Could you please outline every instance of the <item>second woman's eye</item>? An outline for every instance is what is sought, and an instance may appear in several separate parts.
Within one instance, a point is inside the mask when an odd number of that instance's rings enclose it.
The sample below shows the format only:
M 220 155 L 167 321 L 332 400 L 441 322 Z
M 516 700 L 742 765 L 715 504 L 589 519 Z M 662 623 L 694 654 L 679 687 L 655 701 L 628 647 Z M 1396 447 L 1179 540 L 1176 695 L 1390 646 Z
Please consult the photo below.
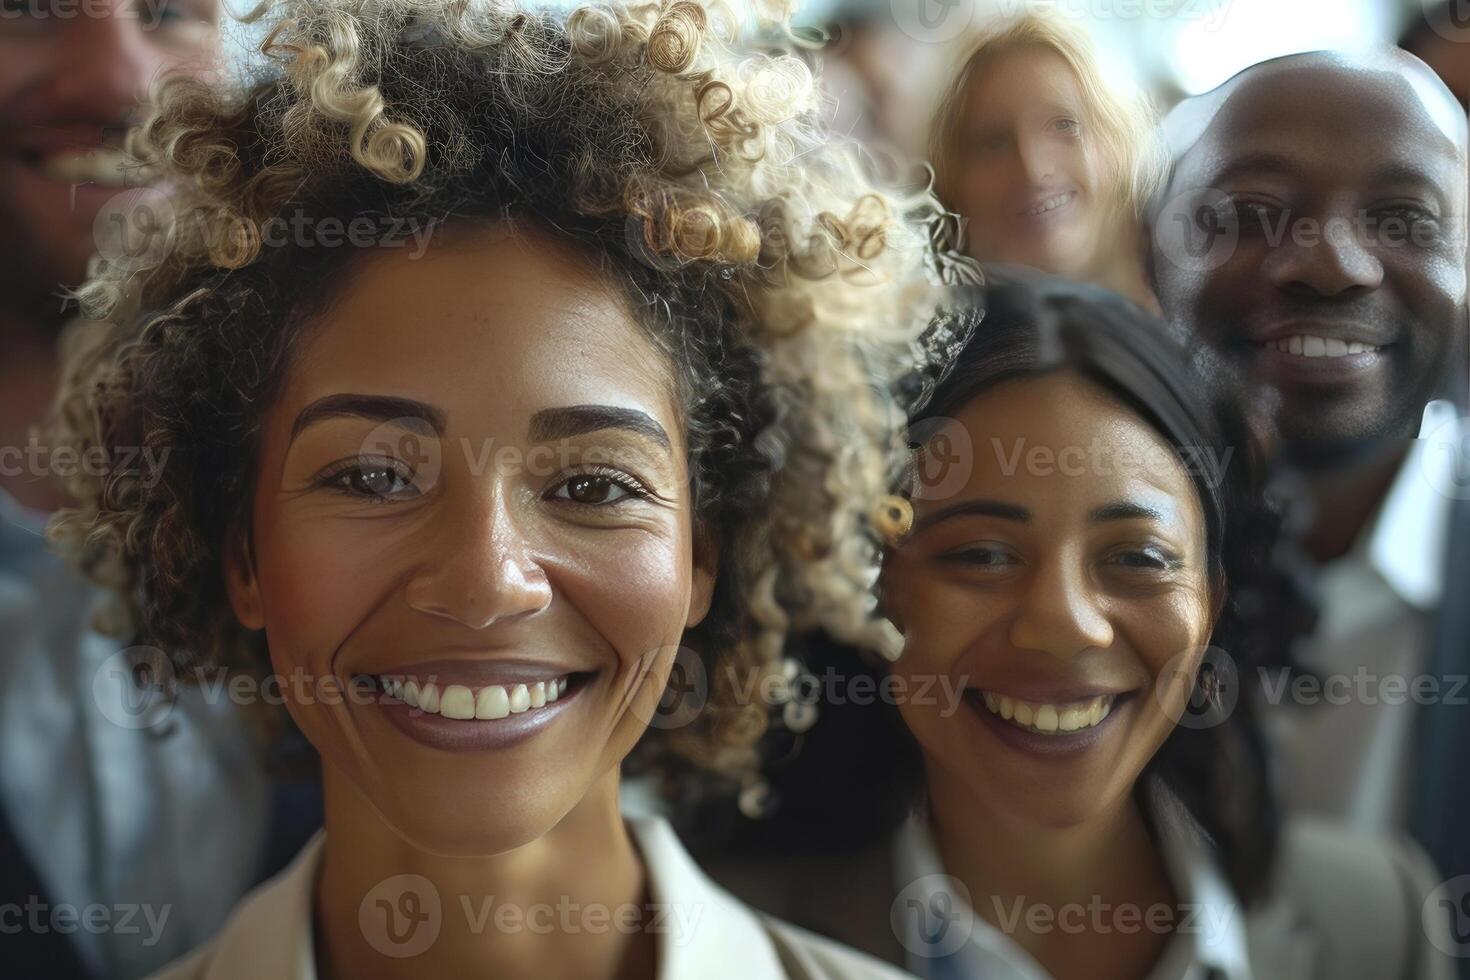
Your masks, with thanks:
M 996 568 L 1018 564 L 1019 560 L 1009 549 L 992 545 L 973 545 L 947 552 L 940 559 L 949 563 L 982 568 Z
M 1155 571 L 1168 571 L 1179 566 L 1180 560 L 1171 553 L 1159 548 L 1147 547 L 1141 548 L 1125 549 L 1114 554 L 1109 559 L 1110 563 L 1132 569 Z
M 376 502 L 400 501 L 419 497 L 421 492 L 414 482 L 415 473 L 404 464 L 395 460 L 363 457 L 332 469 L 321 478 L 320 484 L 338 492 Z
M 574 475 L 564 480 L 553 489 L 550 498 L 591 506 L 603 506 L 615 504 L 628 499 L 645 499 L 651 495 L 646 488 L 625 474 L 594 472 Z

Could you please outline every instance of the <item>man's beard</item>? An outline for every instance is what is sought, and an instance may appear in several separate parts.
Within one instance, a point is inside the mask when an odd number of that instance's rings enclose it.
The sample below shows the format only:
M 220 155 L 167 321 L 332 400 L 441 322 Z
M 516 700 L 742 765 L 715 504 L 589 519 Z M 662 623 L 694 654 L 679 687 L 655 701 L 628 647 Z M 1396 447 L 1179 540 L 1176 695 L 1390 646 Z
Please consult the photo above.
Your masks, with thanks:
M 1385 418 L 1370 431 L 1355 433 L 1351 438 L 1339 439 L 1281 437 L 1281 453 L 1286 462 L 1309 473 L 1327 473 L 1350 470 L 1377 461 L 1387 453 L 1402 448 L 1404 444 L 1418 436 L 1426 404 L 1419 402 L 1405 405 L 1390 418 Z

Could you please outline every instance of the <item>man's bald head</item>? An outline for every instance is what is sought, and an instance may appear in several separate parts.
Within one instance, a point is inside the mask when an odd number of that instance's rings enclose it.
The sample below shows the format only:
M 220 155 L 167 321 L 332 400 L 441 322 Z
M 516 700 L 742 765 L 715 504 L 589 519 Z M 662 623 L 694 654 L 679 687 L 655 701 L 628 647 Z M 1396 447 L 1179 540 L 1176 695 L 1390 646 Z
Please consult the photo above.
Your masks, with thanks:
M 1286 444 L 1312 457 L 1336 457 L 1392 437 L 1414 434 L 1425 402 L 1444 388 L 1462 328 L 1465 293 L 1466 119 L 1456 99 L 1428 67 L 1407 52 L 1387 48 L 1364 54 L 1315 53 L 1272 60 L 1247 70 L 1212 92 L 1181 104 L 1164 123 L 1173 163 L 1168 187 L 1151 208 L 1151 269 L 1163 311 L 1182 328 L 1247 366 L 1249 373 L 1281 395 L 1276 425 Z

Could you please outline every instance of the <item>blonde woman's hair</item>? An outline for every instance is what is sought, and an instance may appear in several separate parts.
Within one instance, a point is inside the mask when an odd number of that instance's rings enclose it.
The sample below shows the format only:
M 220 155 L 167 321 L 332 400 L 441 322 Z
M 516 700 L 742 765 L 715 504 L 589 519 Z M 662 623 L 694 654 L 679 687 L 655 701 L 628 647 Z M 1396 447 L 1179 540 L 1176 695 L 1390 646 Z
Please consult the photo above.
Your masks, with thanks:
M 1158 131 L 1156 110 L 1144 94 L 1120 94 L 1110 88 L 1088 35 L 1057 15 L 1032 11 L 969 38 L 957 50 L 956 66 L 931 120 L 929 154 L 935 170 L 935 191 L 942 202 L 955 207 L 959 166 L 957 146 L 973 79 L 990 64 L 1010 53 L 1031 47 L 1057 53 L 1072 70 L 1082 94 L 1084 118 L 1083 140 L 1095 148 L 1096 159 L 1102 166 L 1108 205 L 1119 222 L 1137 222 L 1163 178 L 1167 160 Z

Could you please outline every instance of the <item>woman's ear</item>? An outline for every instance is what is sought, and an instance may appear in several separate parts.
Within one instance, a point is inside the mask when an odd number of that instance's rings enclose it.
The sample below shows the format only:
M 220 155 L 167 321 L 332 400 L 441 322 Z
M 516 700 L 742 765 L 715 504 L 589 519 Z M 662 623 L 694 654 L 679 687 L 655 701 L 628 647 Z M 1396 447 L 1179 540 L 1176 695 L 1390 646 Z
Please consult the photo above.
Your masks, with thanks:
M 716 532 L 706 524 L 696 523 L 693 536 L 694 560 L 689 611 L 685 628 L 693 628 L 703 620 L 710 610 L 717 578 L 721 543 Z
M 236 527 L 227 533 L 222 559 L 227 592 L 232 609 L 238 621 L 247 629 L 258 630 L 265 628 L 261 599 L 248 532 L 242 528 Z

